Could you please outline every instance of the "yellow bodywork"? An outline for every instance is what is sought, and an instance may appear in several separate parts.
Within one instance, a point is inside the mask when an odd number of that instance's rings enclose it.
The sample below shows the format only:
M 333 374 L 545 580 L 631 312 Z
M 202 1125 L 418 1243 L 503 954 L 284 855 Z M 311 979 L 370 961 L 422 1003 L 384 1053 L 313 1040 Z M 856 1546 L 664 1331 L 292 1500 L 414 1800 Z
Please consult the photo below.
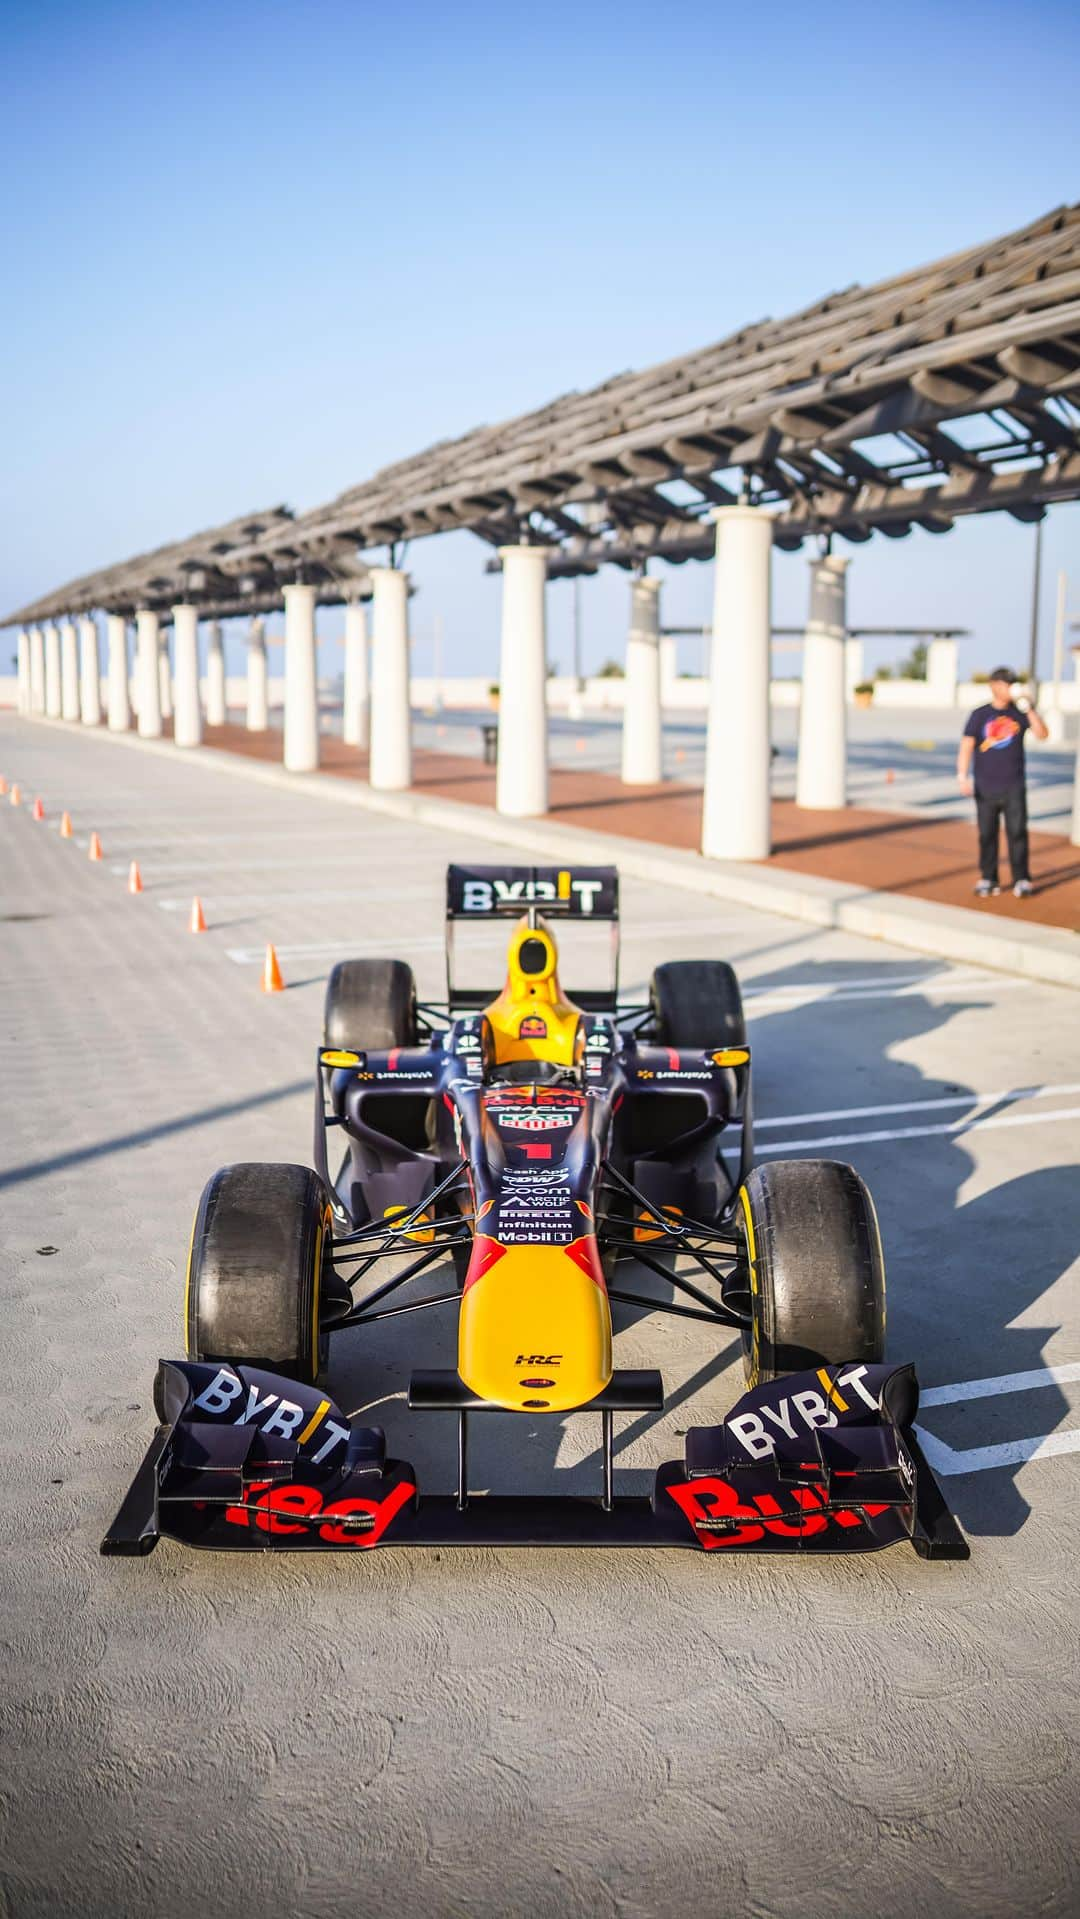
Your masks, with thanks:
M 459 1374 L 471 1392 L 509 1410 L 567 1410 L 588 1403 L 609 1383 L 613 1369 L 610 1307 L 593 1238 L 574 1241 L 572 1247 L 539 1245 L 501 1246 L 500 1242 L 480 1237 L 475 1243 L 472 1268 L 478 1275 L 467 1281 L 459 1317 Z
M 551 933 L 542 925 L 531 927 L 524 918 L 515 929 L 509 945 L 507 981 L 499 997 L 486 1008 L 496 1064 L 533 1059 L 569 1066 L 576 1063 L 580 1010 L 563 996 L 557 976 L 557 950 Z M 528 941 L 534 966 L 526 972 L 521 965 L 522 949 Z

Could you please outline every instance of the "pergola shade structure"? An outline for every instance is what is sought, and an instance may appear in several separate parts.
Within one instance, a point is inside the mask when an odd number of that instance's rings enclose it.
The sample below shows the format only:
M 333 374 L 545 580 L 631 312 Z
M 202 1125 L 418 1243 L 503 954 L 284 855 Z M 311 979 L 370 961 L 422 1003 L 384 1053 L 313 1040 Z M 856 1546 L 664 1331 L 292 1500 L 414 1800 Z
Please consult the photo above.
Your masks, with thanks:
M 294 523 L 290 509 L 281 506 L 249 515 L 76 580 L 9 616 L 8 623 L 22 624 L 99 610 L 130 617 L 142 608 L 169 615 L 174 604 L 192 605 L 206 618 L 273 611 L 283 605 L 283 583 L 303 580 L 316 586 L 320 601 L 333 602 L 371 595 L 367 568 L 357 559 L 351 543 L 327 543 L 320 557 L 291 551 L 287 532 Z M 259 543 L 272 534 L 276 544 L 263 556 Z
M 810 534 L 865 541 L 876 531 L 900 538 L 917 525 L 938 534 L 966 514 L 1004 509 L 1020 520 L 1038 520 L 1050 503 L 1080 496 L 1080 205 L 1058 209 L 1019 231 L 877 284 L 835 293 L 785 320 L 762 320 L 709 347 L 641 372 L 628 372 L 495 427 L 482 427 L 384 469 L 325 506 L 296 517 L 284 506 L 253 514 L 78 580 L 7 616 L 6 625 L 103 610 L 121 614 L 193 603 L 206 618 L 275 610 L 287 582 L 313 585 L 323 604 L 370 596 L 370 581 L 356 552 L 466 528 L 494 548 L 532 542 L 548 548 L 548 577 L 594 571 L 607 562 L 637 570 L 654 557 L 676 562 L 713 556 L 712 509 L 748 500 L 771 508 L 775 543 L 793 550 Z
M 1039 519 L 1049 503 L 1080 495 L 1080 206 L 1059 209 L 1025 229 L 870 287 L 851 286 L 784 320 L 763 320 L 708 348 L 566 397 L 497 427 L 483 427 L 387 468 L 323 507 L 265 531 L 243 557 L 251 563 L 329 563 L 343 545 L 368 549 L 466 527 L 494 548 L 531 539 L 550 548 L 548 576 L 594 571 L 606 562 L 636 569 L 653 556 L 676 562 L 712 556 L 711 509 L 747 500 L 773 507 L 775 543 L 790 549 L 816 533 L 865 542 L 876 530 L 898 538 L 917 526 L 943 533 L 963 514 L 1002 509 L 1023 520 Z

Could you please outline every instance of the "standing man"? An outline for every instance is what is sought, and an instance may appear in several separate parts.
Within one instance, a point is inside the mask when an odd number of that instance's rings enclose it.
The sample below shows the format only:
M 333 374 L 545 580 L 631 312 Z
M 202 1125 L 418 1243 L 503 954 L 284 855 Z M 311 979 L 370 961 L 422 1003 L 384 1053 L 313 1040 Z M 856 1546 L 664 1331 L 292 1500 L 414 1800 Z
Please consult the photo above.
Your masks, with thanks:
M 978 897 L 998 896 L 999 819 L 1003 815 L 1015 897 L 1022 898 L 1032 894 L 1029 866 L 1024 737 L 1029 726 L 1037 739 L 1046 740 L 1049 731 L 1030 699 L 1020 691 L 1013 697 L 1014 675 L 1009 667 L 999 666 L 989 676 L 990 701 L 976 708 L 970 715 L 958 748 L 957 776 L 963 792 L 975 795 L 979 841 L 980 879 L 974 890 Z

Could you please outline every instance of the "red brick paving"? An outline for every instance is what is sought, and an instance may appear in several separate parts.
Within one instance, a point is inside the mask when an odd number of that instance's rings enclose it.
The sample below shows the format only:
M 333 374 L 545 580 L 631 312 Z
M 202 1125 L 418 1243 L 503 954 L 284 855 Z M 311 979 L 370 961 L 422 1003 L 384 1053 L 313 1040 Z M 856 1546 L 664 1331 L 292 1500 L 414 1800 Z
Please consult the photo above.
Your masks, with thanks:
M 1037 891 L 1031 899 L 1018 902 L 1007 888 L 997 900 L 979 901 L 972 894 L 977 875 L 975 823 L 856 808 L 809 813 L 784 800 L 773 802 L 773 853 L 767 865 L 1006 917 L 1080 930 L 1080 852 L 1061 835 L 1031 833 L 1032 877 Z M 700 844 L 701 786 L 671 781 L 657 787 L 627 789 L 615 776 L 593 770 L 551 769 L 549 816 L 563 823 L 692 850 Z M 414 755 L 414 788 L 424 792 L 490 809 L 495 803 L 495 770 L 476 759 L 425 751 Z M 280 732 L 250 733 L 238 725 L 206 729 L 207 744 L 272 762 L 281 758 Z M 324 771 L 366 780 L 368 757 L 328 734 L 319 742 Z M 1008 876 L 1003 847 L 1002 880 Z

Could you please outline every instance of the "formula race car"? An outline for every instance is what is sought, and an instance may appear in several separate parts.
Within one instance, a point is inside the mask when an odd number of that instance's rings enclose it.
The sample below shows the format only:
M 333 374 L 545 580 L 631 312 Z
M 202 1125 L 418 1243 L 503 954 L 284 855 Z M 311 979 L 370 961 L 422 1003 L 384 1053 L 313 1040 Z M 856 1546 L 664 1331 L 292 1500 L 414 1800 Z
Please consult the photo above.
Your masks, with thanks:
M 918 1395 L 912 1368 L 884 1364 L 885 1280 L 879 1232 L 870 1193 L 852 1167 L 822 1160 L 754 1164 L 750 1056 L 737 977 L 724 960 L 676 961 L 656 967 L 647 1004 L 618 998 L 618 879 L 615 870 L 451 866 L 447 878 L 447 1002 L 420 1003 L 406 961 L 356 958 L 333 967 L 317 1061 L 314 1167 L 242 1163 L 221 1169 L 206 1186 L 195 1218 L 185 1288 L 187 1358 L 161 1362 L 154 1388 L 159 1427 L 101 1551 L 146 1554 L 162 1533 L 197 1547 L 300 1550 L 450 1543 L 640 1545 L 812 1552 L 872 1549 L 907 1539 L 923 1557 L 967 1555 L 912 1430 Z M 650 1496 L 615 1496 L 613 1458 L 614 1415 L 660 1413 L 665 1399 L 659 1372 L 614 1366 L 612 1308 L 674 1314 L 742 1338 L 748 1389 L 720 1424 L 689 1429 L 683 1458 L 659 1467 Z M 424 1308 L 457 1313 L 456 1366 L 411 1371 L 408 1405 L 456 1419 L 456 1491 L 421 1493 L 409 1464 L 387 1457 L 382 1429 L 352 1422 L 319 1387 L 332 1335 Z M 593 1498 L 469 1492 L 467 1435 L 473 1416 L 542 1417 L 584 1412 L 600 1416 L 603 1472 Z M 568 949 L 599 928 L 607 956 L 602 983 L 562 992 L 555 929 Z M 502 991 L 458 980 L 466 923 L 506 971 Z M 454 1284 L 417 1298 L 413 1281 L 441 1261 Z M 327 1155 L 335 1138 L 345 1150 L 335 1175 Z M 381 1261 L 390 1275 L 363 1290 Z

